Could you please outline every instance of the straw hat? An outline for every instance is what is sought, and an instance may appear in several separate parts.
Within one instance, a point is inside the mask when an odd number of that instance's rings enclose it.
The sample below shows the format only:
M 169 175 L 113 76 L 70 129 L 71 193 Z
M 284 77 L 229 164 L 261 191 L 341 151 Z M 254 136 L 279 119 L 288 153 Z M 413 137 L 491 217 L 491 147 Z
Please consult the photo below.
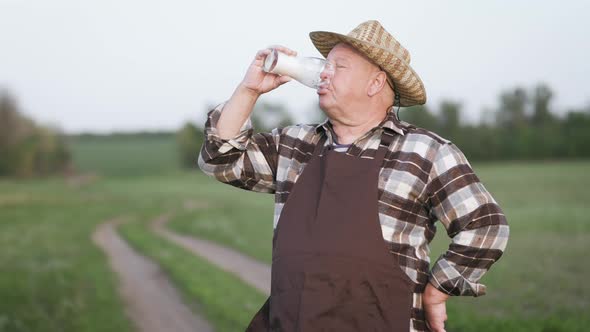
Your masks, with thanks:
M 341 42 L 347 43 L 359 51 L 364 54 L 389 75 L 388 80 L 393 80 L 394 89 L 400 97 L 400 106 L 409 106 L 423 104 L 426 102 L 426 93 L 423 82 L 410 65 L 410 54 L 391 34 L 386 31 L 378 21 L 374 20 L 370 20 L 362 23 L 359 25 L 347 35 L 323 31 L 314 31 L 309 34 L 314 45 L 323 56 L 327 57 L 332 48 L 337 44 Z M 395 105 L 399 105 L 396 100 Z

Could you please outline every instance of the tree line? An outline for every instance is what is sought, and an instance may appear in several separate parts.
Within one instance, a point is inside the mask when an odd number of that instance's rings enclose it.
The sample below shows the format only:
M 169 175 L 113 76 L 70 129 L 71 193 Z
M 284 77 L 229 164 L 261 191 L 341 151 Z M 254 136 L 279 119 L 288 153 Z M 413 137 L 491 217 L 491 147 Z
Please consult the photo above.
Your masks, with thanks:
M 436 107 L 422 105 L 401 109 L 399 113 L 401 120 L 432 131 L 453 142 L 473 161 L 502 160 L 532 160 L 590 158 L 590 105 L 559 112 L 551 105 L 555 93 L 545 84 L 539 84 L 529 89 L 517 87 L 500 92 L 495 108 L 484 110 L 482 119 L 476 124 L 466 123 L 463 119 L 463 108 L 461 102 L 450 100 L 443 101 Z M 67 137 L 56 128 L 40 125 L 21 113 L 15 97 L 0 88 L 0 176 L 29 176 L 55 174 L 73 170 Z M 175 135 L 180 165 L 193 169 L 204 138 L 203 123 L 198 125 L 188 122 L 176 132 L 156 132 L 122 133 L 105 136 L 90 134 L 78 135 L 82 137 L 119 141 L 132 137 L 149 136 L 153 138 Z M 274 128 L 286 126 L 295 123 L 285 104 L 262 101 L 256 105 L 251 117 L 255 132 L 267 132 Z M 325 118 L 321 110 L 315 105 L 308 111 L 309 123 L 317 123 Z M 214 108 L 210 105 L 207 110 Z
M 454 101 L 442 101 L 435 113 L 426 106 L 416 106 L 400 111 L 401 120 L 435 132 L 455 143 L 471 160 L 532 160 L 586 158 L 590 156 L 590 105 L 576 109 L 569 109 L 560 116 L 551 104 L 554 93 L 546 84 L 539 84 L 530 89 L 515 87 L 499 94 L 497 107 L 486 110 L 483 117 L 478 124 L 467 124 L 462 121 L 462 104 Z

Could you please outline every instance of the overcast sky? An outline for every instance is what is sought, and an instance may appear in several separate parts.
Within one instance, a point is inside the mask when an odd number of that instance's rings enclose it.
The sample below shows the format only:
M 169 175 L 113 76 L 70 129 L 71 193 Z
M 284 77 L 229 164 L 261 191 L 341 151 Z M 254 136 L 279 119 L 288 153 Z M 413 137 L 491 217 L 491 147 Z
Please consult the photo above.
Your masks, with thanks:
M 307 36 L 310 31 L 323 30 L 347 33 L 365 20 L 377 19 L 411 52 L 411 65 L 424 81 L 428 97 L 427 105 L 436 108 L 441 99 L 447 98 L 461 101 L 464 106 L 464 116 L 469 121 L 477 120 L 482 109 L 496 107 L 499 91 L 519 85 L 530 88 L 539 82 L 546 82 L 555 92 L 554 106 L 558 111 L 590 105 L 590 84 L 586 81 L 590 71 L 590 1 L 343 1 L 196 1 L 54 0 L 50 1 L 0 0 L 0 86 L 8 89 L 16 95 L 24 111 L 39 122 L 57 124 L 67 132 L 91 131 L 176 129 L 186 121 L 203 122 L 206 105 L 219 103 L 228 98 L 240 81 L 257 50 L 272 44 L 282 44 L 298 51 L 300 55 L 320 56 Z M 305 114 L 318 103 L 315 91 L 295 82 L 291 82 L 265 96 L 265 100 L 286 102 L 298 121 L 305 121 Z

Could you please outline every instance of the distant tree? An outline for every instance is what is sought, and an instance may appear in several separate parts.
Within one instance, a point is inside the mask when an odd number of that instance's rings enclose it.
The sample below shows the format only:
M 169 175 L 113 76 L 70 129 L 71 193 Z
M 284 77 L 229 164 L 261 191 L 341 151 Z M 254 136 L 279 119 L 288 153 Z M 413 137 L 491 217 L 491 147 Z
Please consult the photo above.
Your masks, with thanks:
M 58 129 L 40 126 L 35 123 L 21 113 L 15 97 L 5 90 L 0 90 L 0 176 L 24 176 L 47 175 L 62 172 L 68 167 L 71 157 L 64 137 Z
M 530 120 L 530 124 L 532 127 L 530 135 L 530 141 L 528 145 L 529 153 L 529 157 L 537 159 L 546 158 L 558 158 L 564 155 L 563 148 L 564 142 L 564 136 L 560 134 L 562 125 L 557 117 L 551 112 L 551 102 L 553 95 L 552 90 L 545 84 L 541 83 L 534 88 L 531 94 L 531 104 L 532 112 Z
M 540 84 L 535 87 L 533 97 L 533 112 L 531 121 L 533 125 L 539 127 L 550 124 L 554 121 L 554 117 L 551 113 L 550 108 L 550 103 L 553 96 L 553 92 L 546 84 Z
M 197 164 L 198 156 L 201 147 L 203 143 L 203 135 L 202 130 L 191 123 L 187 123 L 177 132 L 177 145 L 179 150 L 180 162 L 182 167 L 187 168 L 195 168 Z
M 528 120 L 526 111 L 529 99 L 526 90 L 520 87 L 502 92 L 499 97 L 499 106 L 496 113 L 496 124 L 498 127 L 497 134 L 499 137 L 502 154 L 506 159 L 528 159 L 530 152 L 531 131 L 528 125 Z
M 563 149 L 565 157 L 590 157 L 590 105 L 585 110 L 570 110 L 565 117 L 561 133 L 563 136 Z
M 0 90 L 0 148 L 13 146 L 25 137 L 31 135 L 35 130 L 34 122 L 25 117 L 21 114 L 15 97 L 5 90 Z
M 458 145 L 467 157 L 473 160 L 497 160 L 503 157 L 502 146 L 502 141 L 499 136 L 497 128 L 485 123 L 474 126 L 466 125 L 462 130 L 461 139 Z
M 253 126 L 255 132 L 268 132 L 275 128 L 284 127 L 293 124 L 294 120 L 285 105 L 281 103 L 273 103 L 265 101 L 259 101 L 255 106 L 251 116 Z
M 416 105 L 418 106 L 407 107 L 409 108 L 400 109 L 399 116 L 401 120 L 422 128 L 437 132 L 439 131 L 438 125 L 438 121 L 435 115 L 433 115 L 425 105 Z M 393 111 L 397 113 L 397 106 Z
M 440 106 L 439 129 L 439 134 L 450 140 L 456 140 L 460 137 L 461 121 L 460 117 L 461 115 L 461 104 L 457 102 L 451 101 L 446 100 L 441 102 Z
M 526 108 L 528 97 L 526 92 L 523 88 L 517 87 L 515 89 L 501 93 L 500 98 L 500 105 L 497 114 L 497 124 L 507 129 L 520 129 L 527 125 Z

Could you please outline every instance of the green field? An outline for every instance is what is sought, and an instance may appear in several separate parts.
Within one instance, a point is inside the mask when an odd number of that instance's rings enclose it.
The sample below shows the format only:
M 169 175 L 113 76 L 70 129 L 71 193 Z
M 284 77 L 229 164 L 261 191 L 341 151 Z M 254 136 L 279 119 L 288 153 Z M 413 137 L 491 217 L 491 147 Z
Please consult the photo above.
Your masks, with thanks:
M 177 170 L 179 163 L 179 155 L 174 134 L 151 135 L 131 135 L 120 137 L 103 136 L 93 137 L 75 136 L 68 139 L 72 154 L 73 162 L 77 171 L 84 173 L 95 172 L 105 176 L 130 176 L 159 174 Z
M 119 145 L 116 153 L 106 145 L 77 145 L 79 169 L 105 175 L 87 183 L 73 186 L 58 178 L 30 180 L 0 180 L 0 331 L 131 331 L 130 323 L 123 313 L 121 302 L 116 294 L 116 276 L 110 272 L 105 256 L 92 243 L 90 236 L 97 224 L 113 217 L 126 216 L 134 221 L 122 227 L 122 234 L 135 248 L 158 261 L 185 295 L 187 302 L 195 305 L 221 331 L 234 331 L 242 329 L 264 300 L 263 296 L 234 278 L 149 232 L 146 223 L 163 212 L 177 212 L 170 227 L 179 232 L 205 237 L 237 249 L 270 263 L 273 195 L 257 194 L 226 186 L 204 176 L 196 169 L 191 172 L 176 171 L 169 143 L 142 142 L 141 147 Z M 590 244 L 590 225 L 587 188 L 590 184 L 590 161 L 570 162 L 490 163 L 473 165 L 480 178 L 504 209 L 511 227 L 511 236 L 504 256 L 481 281 L 488 286 L 488 294 L 478 298 L 451 298 L 448 303 L 448 331 L 586 331 L 589 324 L 590 286 L 584 279 L 590 272 L 586 257 Z M 432 258 L 436 259 L 449 242 L 444 230 L 440 227 L 432 248 Z M 144 155 L 140 160 L 132 158 L 124 149 Z M 236 296 L 223 298 L 228 292 Z M 134 176 L 125 176 L 131 169 Z

